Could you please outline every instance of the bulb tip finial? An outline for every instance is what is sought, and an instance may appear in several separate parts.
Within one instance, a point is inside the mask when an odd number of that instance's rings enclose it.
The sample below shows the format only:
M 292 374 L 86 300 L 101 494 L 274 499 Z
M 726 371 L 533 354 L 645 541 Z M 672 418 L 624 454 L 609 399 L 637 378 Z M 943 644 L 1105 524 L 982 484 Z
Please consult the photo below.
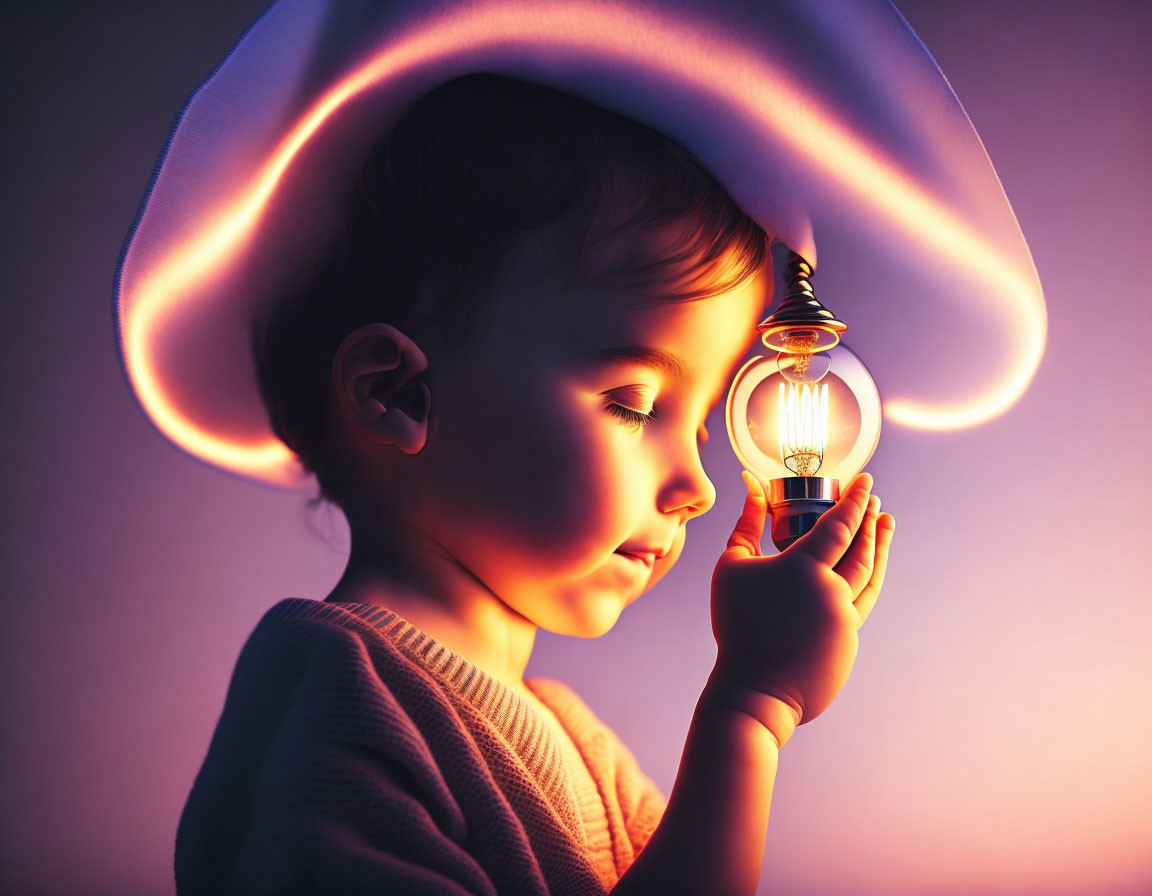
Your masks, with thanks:
M 811 265 L 799 254 L 791 251 L 788 261 L 784 295 L 778 308 L 757 326 L 764 345 L 781 352 L 794 353 L 810 353 L 827 350 L 839 343 L 841 334 L 848 326 L 838 319 L 815 298 L 810 281 L 812 274 Z

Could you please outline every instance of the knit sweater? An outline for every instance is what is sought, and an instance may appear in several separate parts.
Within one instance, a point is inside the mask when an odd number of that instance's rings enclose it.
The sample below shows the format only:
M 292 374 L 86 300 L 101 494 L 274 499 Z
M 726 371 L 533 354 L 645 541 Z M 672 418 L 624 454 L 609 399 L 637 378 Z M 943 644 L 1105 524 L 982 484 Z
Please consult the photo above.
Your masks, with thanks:
M 220 718 L 182 814 L 176 839 L 175 876 L 180 896 L 239 894 L 509 894 L 606 894 L 644 846 L 664 812 L 665 798 L 613 732 L 564 684 L 549 678 L 525 679 L 526 686 L 555 715 L 569 738 L 560 738 L 530 702 L 390 611 L 371 605 L 288 598 L 271 608 L 252 632 L 238 659 Z

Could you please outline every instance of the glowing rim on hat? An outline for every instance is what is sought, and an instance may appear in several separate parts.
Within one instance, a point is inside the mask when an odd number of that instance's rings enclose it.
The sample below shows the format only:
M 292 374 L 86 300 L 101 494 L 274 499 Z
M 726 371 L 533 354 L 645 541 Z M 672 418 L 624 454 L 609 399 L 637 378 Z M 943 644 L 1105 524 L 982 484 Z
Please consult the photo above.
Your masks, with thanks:
M 1003 206 L 1020 241 L 1008 252 L 903 167 L 840 120 L 810 84 L 800 83 L 760 45 L 742 42 L 727 29 L 708 30 L 709 16 L 721 15 L 720 4 L 701 4 L 702 18 L 691 20 L 691 2 L 657 7 L 604 0 L 495 0 L 481 3 L 431 5 L 419 21 L 388 39 L 323 89 L 294 119 L 256 170 L 230 199 L 197 216 L 190 231 L 165 235 L 166 244 L 139 265 L 134 257 L 139 227 L 149 210 L 165 160 L 199 95 L 232 56 L 201 84 L 177 119 L 123 252 L 117 274 L 115 310 L 123 368 L 144 412 L 164 436 L 195 457 L 235 473 L 278 486 L 294 487 L 304 483 L 303 471 L 294 454 L 268 430 L 267 439 L 242 441 L 205 427 L 174 400 L 156 359 L 161 333 L 184 303 L 195 302 L 198 284 L 220 274 L 253 239 L 267 205 L 298 154 L 335 113 L 361 93 L 426 66 L 441 66 L 437 82 L 481 69 L 524 78 L 525 65 L 532 69 L 531 78 L 612 106 L 549 72 L 541 54 L 554 52 L 619 63 L 645 75 L 683 82 L 742 108 L 745 126 L 755 125 L 840 190 L 845 199 L 863 204 L 913 244 L 984 290 L 985 298 L 998 303 L 1003 324 L 1017 334 L 1012 367 L 994 387 L 945 407 L 897 397 L 883 406 L 891 422 L 926 430 L 946 430 L 982 424 L 1009 409 L 1027 389 L 1040 362 L 1046 339 L 1046 312 L 1038 277 L 1002 188 Z M 788 228 L 773 220 L 774 230 L 787 232 L 789 246 L 815 264 L 816 253 L 809 222 L 799 213 Z M 765 221 L 743 201 L 750 190 L 735 171 L 709 167 L 753 220 Z M 268 17 L 289 2 L 281 0 L 251 26 L 232 53 L 240 52 Z M 893 7 L 871 3 L 890 12 L 935 69 L 934 62 Z M 654 124 L 693 150 L 691 136 L 659 122 Z M 493 57 L 479 69 L 477 52 L 492 47 Z M 938 75 L 964 122 L 971 126 L 943 77 Z M 458 55 L 462 62 L 458 70 L 442 67 Z M 639 119 L 632 108 L 616 110 Z

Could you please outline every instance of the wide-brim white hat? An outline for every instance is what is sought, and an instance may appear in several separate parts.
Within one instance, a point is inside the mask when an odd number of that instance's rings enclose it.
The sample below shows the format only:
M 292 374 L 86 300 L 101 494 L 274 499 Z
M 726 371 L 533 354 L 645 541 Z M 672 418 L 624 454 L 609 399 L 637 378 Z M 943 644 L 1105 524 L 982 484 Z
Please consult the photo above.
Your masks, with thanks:
M 250 321 L 316 258 L 346 188 L 371 143 L 420 96 L 459 75 L 489 71 L 561 89 L 657 129 L 693 152 L 747 215 L 815 266 L 815 232 L 829 222 L 955 294 L 968 291 L 999 307 L 1003 325 L 1019 331 L 1010 368 L 995 385 L 943 406 L 908 401 L 885 407 L 891 421 L 940 430 L 993 418 L 1022 395 L 1040 362 L 1046 334 L 1043 294 L 1024 238 L 983 145 L 946 79 L 902 16 L 885 0 L 292 0 L 278 0 L 262 14 L 180 110 L 121 255 L 114 291 L 114 311 L 122 368 L 145 414 L 165 437 L 199 460 L 270 485 L 296 488 L 308 478 L 294 454 L 274 434 L 261 400 L 249 340 Z

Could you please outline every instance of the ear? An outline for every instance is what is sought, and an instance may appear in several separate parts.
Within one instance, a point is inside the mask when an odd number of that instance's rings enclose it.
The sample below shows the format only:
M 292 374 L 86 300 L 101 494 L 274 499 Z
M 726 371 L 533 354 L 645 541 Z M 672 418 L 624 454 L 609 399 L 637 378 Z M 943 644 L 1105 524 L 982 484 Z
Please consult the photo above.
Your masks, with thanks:
M 423 448 L 427 436 L 430 392 L 425 382 L 418 376 L 429 367 L 427 359 L 419 347 L 403 333 L 388 324 L 372 323 L 361 327 L 346 336 L 337 350 L 332 365 L 332 376 L 338 402 L 372 441 L 382 444 L 393 444 L 406 454 L 415 454 Z

